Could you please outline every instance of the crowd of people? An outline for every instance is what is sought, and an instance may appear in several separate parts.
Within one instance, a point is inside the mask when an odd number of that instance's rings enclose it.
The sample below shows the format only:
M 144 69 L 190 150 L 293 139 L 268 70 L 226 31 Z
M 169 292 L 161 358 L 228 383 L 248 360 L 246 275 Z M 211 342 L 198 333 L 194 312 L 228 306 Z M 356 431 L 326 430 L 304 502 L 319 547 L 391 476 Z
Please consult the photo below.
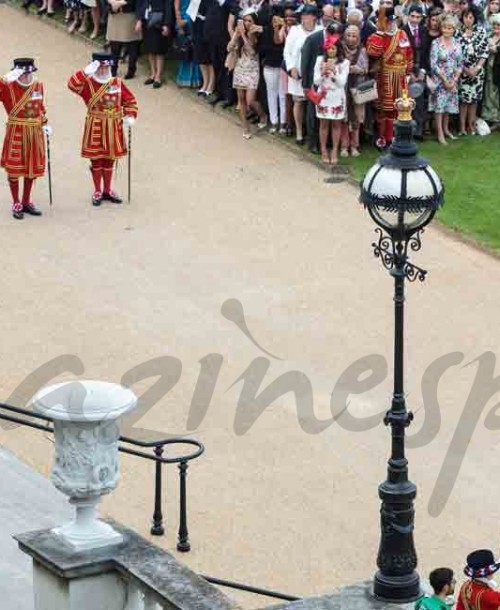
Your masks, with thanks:
M 456 137 L 476 134 L 479 125 L 500 123 L 500 0 L 400 0 L 347 0 L 93 0 L 63 0 L 69 31 L 87 31 L 92 21 L 92 38 L 102 27 L 115 62 L 114 72 L 124 54 L 129 58 L 125 78 L 134 78 L 140 49 L 149 57 L 150 74 L 144 85 L 161 88 L 166 55 L 173 50 L 179 61 L 176 84 L 198 89 L 198 95 L 213 105 L 236 106 L 240 112 L 244 138 L 251 138 L 253 126 L 295 138 L 299 147 L 307 143 L 312 151 L 320 152 L 324 162 L 335 165 L 340 157 L 359 156 L 362 138 L 384 149 L 393 139 L 394 101 L 407 86 L 417 102 L 414 112 L 417 139 L 433 134 L 443 146 Z M 55 0 L 42 0 L 38 14 L 53 14 Z

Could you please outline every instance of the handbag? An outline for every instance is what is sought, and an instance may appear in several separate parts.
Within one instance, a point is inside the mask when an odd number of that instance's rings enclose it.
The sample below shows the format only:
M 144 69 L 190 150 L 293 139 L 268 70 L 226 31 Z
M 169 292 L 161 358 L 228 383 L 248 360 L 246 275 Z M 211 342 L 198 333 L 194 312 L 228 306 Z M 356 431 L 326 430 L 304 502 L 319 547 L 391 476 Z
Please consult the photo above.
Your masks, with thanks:
M 481 136 L 486 136 L 491 134 L 491 130 L 489 126 L 485 120 L 481 118 L 477 118 L 475 128 L 476 126 L 476 133 Z
M 176 60 L 188 62 L 192 60 L 193 48 L 193 43 L 191 37 L 187 35 L 178 35 L 174 40 L 172 44 L 172 49 L 171 58 Z
M 164 13 L 161 11 L 151 11 L 148 16 L 147 21 L 147 28 L 150 29 L 156 28 L 160 29 L 164 24 Z
M 235 48 L 227 53 L 227 54 L 224 65 L 227 69 L 229 72 L 234 71 L 239 55 L 237 50 Z
M 359 105 L 374 101 L 378 99 L 378 94 L 376 81 L 372 78 L 361 83 L 355 87 L 351 89 L 351 94 L 353 98 L 354 103 Z
M 315 88 L 311 88 L 306 92 L 306 96 L 309 101 L 310 101 L 315 105 L 319 105 L 326 95 L 327 93 L 324 89 L 320 89 L 316 90 Z
M 432 94 L 437 90 L 438 84 L 432 77 L 428 76 L 426 76 L 426 84 L 428 91 Z

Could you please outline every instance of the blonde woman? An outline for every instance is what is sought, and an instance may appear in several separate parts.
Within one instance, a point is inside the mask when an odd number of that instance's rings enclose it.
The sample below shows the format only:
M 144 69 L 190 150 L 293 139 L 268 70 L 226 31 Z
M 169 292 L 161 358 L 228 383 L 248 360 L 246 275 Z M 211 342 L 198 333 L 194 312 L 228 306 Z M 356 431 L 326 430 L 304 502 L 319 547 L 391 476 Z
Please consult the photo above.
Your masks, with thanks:
M 435 113 L 436 132 L 438 140 L 441 144 L 446 145 L 446 137 L 454 139 L 449 128 L 449 114 L 459 114 L 458 84 L 463 70 L 463 59 L 461 45 L 454 37 L 458 26 L 458 20 L 452 15 L 446 13 L 441 15 L 440 22 L 441 35 L 432 42 L 430 57 L 430 69 L 435 87 L 429 98 L 429 110 Z

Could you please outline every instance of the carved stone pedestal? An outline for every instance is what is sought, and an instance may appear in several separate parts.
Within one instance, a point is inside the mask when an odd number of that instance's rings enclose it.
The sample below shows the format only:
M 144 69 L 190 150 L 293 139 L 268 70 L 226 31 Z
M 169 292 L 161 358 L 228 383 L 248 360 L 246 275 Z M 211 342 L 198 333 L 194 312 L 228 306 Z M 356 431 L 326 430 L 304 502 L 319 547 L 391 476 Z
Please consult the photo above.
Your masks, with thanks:
M 51 478 L 56 488 L 68 496 L 76 509 L 75 520 L 52 531 L 76 552 L 121 543 L 123 538 L 109 525 L 99 520 L 97 516 L 97 506 L 102 495 L 112 492 L 118 483 L 118 449 L 119 429 L 116 419 L 134 409 L 138 400 L 132 391 L 116 384 L 98 381 L 76 381 L 57 384 L 43 389 L 35 396 L 34 404 L 37 411 L 53 419 L 55 428 L 56 456 Z

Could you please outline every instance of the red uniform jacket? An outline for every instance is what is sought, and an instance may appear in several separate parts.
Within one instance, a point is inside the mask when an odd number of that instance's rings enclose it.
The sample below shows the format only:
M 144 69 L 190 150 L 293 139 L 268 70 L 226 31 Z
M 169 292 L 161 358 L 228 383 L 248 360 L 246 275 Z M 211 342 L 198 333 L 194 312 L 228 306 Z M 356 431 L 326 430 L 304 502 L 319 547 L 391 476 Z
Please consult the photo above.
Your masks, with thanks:
M 7 125 L 0 164 L 10 176 L 19 177 L 37 178 L 44 175 L 46 163 L 44 137 L 42 127 L 47 121 L 45 114 L 44 97 L 44 88 L 42 83 L 38 81 L 27 87 L 23 87 L 16 81 L 8 83 L 0 79 L 0 100 L 3 104 L 8 115 Z
M 459 597 L 456 608 L 456 610 L 499 610 L 500 606 L 500 592 L 493 590 L 484 583 L 470 580 L 463 584 L 460 590 Z
M 406 76 L 412 72 L 413 66 L 413 52 L 406 33 L 398 29 L 394 35 L 374 33 L 367 39 L 366 48 L 369 56 L 379 60 L 379 68 L 377 76 L 378 102 L 379 111 L 386 116 L 394 118 L 397 113 L 394 107 L 395 100 L 401 97 L 403 89 L 406 89 Z
M 81 151 L 81 157 L 92 159 L 115 159 L 125 156 L 127 152 L 123 131 L 123 116 L 137 117 L 138 109 L 136 99 L 134 95 L 119 78 L 113 77 L 107 83 L 103 84 L 88 76 L 82 71 L 77 71 L 70 79 L 68 83 L 69 89 L 81 97 L 87 106 L 87 113 Z

